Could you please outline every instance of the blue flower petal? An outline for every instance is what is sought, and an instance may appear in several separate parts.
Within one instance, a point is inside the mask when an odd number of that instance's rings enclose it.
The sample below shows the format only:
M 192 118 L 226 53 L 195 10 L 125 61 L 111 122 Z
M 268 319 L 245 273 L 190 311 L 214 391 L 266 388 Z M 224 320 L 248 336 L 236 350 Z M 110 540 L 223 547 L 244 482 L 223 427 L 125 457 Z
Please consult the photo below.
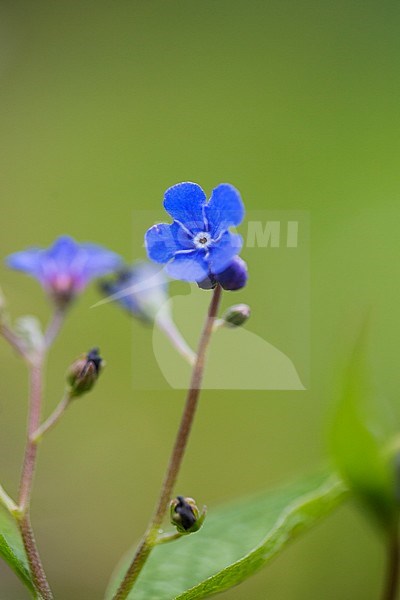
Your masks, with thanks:
M 70 264 L 77 254 L 79 253 L 81 245 L 76 242 L 71 237 L 67 236 L 60 236 L 46 252 L 47 257 L 56 260 L 60 264 Z
M 111 300 L 113 300 L 134 315 L 139 315 L 139 306 L 134 295 L 131 292 L 132 285 L 128 279 L 125 280 L 121 275 L 120 279 L 114 282 L 110 281 L 102 281 L 100 284 L 100 288 L 103 294 L 109 296 Z
M 205 252 L 202 250 L 195 250 L 191 252 L 176 254 L 174 260 L 166 265 L 165 270 L 170 277 L 186 281 L 202 281 L 208 274 L 208 265 L 205 256 Z
M 171 215 L 173 219 L 181 223 L 190 231 L 195 232 L 202 231 L 205 227 L 203 209 L 206 202 L 206 196 L 201 187 L 197 184 L 189 182 L 185 182 L 174 185 L 166 191 L 164 198 L 164 209 Z
M 75 282 L 77 272 L 80 276 L 81 268 L 81 261 L 82 257 L 81 246 L 74 241 L 70 236 L 61 236 L 47 249 L 43 250 L 41 258 L 40 272 L 38 272 L 38 280 L 46 287 L 52 287 L 53 283 L 57 278 L 62 277 L 69 278 L 74 285 L 81 286 L 81 278 Z
M 209 251 L 209 260 L 210 270 L 213 274 L 217 274 L 224 270 L 229 264 L 233 258 L 235 256 L 239 253 L 242 246 L 243 241 L 241 236 L 230 232 L 226 231 L 217 242 L 210 246 Z
M 172 259 L 177 251 L 193 248 L 192 238 L 186 232 L 177 222 L 170 225 L 161 223 L 153 226 L 146 232 L 145 239 L 145 243 L 149 258 L 156 262 L 165 263 Z
M 231 184 L 221 184 L 213 190 L 209 203 L 205 207 L 205 213 L 209 226 L 209 230 L 213 238 L 218 237 L 221 233 L 225 231 L 231 226 L 236 226 L 240 224 L 244 216 L 244 206 L 239 192 Z
M 244 213 L 244 206 L 238 190 L 228 183 L 222 183 L 213 190 L 209 203 L 205 206 L 205 212 L 209 225 L 209 230 L 214 239 L 232 226 L 238 225 L 243 221 Z
M 153 321 L 154 315 L 168 300 L 168 280 L 163 269 L 159 266 L 146 261 L 139 261 L 131 267 L 126 267 L 116 274 L 116 280 L 105 280 L 100 283 L 100 288 L 104 294 L 127 310 L 133 315 L 145 321 Z
M 43 252 L 41 263 L 41 271 L 39 275 L 40 281 L 46 286 L 52 286 L 55 280 L 61 277 L 69 278 L 76 292 L 84 288 L 91 279 L 108 274 L 116 269 L 121 264 L 122 260 L 117 254 L 99 245 L 90 243 L 79 244 L 74 240 L 68 236 L 60 236 L 49 249 Z
M 77 259 L 79 255 L 80 260 L 76 259 L 74 262 L 76 267 L 80 268 L 83 278 L 87 280 L 101 276 L 116 270 L 121 265 L 122 261 L 121 257 L 119 255 L 96 244 L 86 243 L 81 245 Z M 70 265 L 73 269 L 74 264 Z
M 32 275 L 37 276 L 40 271 L 41 267 L 41 258 L 43 254 L 43 250 L 39 248 L 32 248 L 27 250 L 18 252 L 12 254 L 7 257 L 6 262 L 9 267 L 13 269 L 22 271 Z

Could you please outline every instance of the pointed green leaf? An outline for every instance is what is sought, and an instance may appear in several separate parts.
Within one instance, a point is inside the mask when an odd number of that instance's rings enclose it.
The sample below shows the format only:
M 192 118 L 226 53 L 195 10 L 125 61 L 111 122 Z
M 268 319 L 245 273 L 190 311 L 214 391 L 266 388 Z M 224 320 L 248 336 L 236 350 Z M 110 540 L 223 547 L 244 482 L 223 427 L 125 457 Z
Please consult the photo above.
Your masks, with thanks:
M 391 528 L 396 519 L 398 508 L 395 496 L 395 469 L 387 453 L 389 434 L 385 429 L 385 416 L 382 403 L 377 400 L 376 393 L 371 382 L 371 369 L 368 363 L 367 348 L 367 334 L 365 326 L 355 346 L 349 366 L 345 375 L 343 389 L 336 417 L 334 421 L 332 436 L 334 459 L 344 479 L 385 528 Z
M 30 571 L 23 544 L 17 525 L 9 513 L 0 506 L 0 555 L 22 581 L 35 597 L 34 586 L 31 578 Z
M 277 492 L 267 492 L 241 502 L 214 510 L 210 509 L 203 526 L 199 532 L 154 549 L 129 598 L 137 600 L 170 600 L 174 599 L 185 600 L 203 598 L 228 589 L 246 579 L 280 553 L 290 541 L 309 528 L 319 519 L 330 513 L 346 494 L 343 484 L 336 478 L 319 475 Z M 111 598 L 127 567 L 128 561 L 125 560 L 106 597 Z

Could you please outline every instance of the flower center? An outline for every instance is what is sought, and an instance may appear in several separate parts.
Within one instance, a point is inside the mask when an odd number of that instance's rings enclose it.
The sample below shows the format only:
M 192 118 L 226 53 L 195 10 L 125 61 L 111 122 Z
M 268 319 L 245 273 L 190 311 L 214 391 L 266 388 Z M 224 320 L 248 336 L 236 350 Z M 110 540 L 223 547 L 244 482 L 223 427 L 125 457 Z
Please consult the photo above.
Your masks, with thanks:
M 197 249 L 198 248 L 207 248 L 210 244 L 212 240 L 210 234 L 207 232 L 200 232 L 194 237 L 193 242 Z

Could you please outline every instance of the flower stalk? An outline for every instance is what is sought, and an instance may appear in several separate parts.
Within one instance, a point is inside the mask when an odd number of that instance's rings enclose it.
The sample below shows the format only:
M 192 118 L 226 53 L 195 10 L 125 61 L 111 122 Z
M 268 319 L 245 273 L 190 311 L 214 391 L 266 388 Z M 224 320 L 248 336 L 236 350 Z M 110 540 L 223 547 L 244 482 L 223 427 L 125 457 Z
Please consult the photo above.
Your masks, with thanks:
M 66 390 L 61 400 L 53 412 L 35 431 L 31 437 L 31 443 L 38 444 L 46 433 L 55 426 L 64 413 L 68 407 L 71 401 L 71 396 L 69 390 Z
M 42 380 L 43 356 L 40 356 L 30 370 L 30 395 L 27 438 L 24 460 L 21 478 L 19 498 L 19 506 L 21 513 L 25 513 L 30 501 L 34 473 L 36 461 L 37 448 L 36 444 L 31 440 L 34 433 L 38 428 L 40 423 L 42 388 Z
M 193 367 L 196 360 L 196 354 L 189 346 L 172 319 L 168 312 L 161 309 L 155 320 L 155 323 L 158 327 L 169 339 L 172 345 L 183 358 Z
M 56 307 L 53 317 L 46 331 L 44 337 L 46 350 L 50 348 L 55 340 L 64 322 L 66 315 L 66 309 L 61 309 Z
M 154 544 L 159 545 L 171 542 L 181 538 L 182 537 L 184 537 L 184 534 L 180 532 L 169 532 L 165 533 L 162 533 L 158 535 Z
M 173 491 L 180 469 L 196 412 L 200 393 L 206 358 L 206 353 L 210 340 L 221 297 L 222 288 L 218 285 L 214 289 L 208 312 L 199 342 L 196 360 L 193 368 L 190 386 L 186 398 L 186 402 L 180 424 L 162 486 L 158 502 L 152 518 L 121 584 L 115 595 L 113 600 L 126 600 L 133 586 L 145 564 L 152 550 L 159 540 L 159 532 L 164 518 L 168 510 Z
M 0 333 L 4 338 L 10 345 L 23 359 L 29 363 L 30 359 L 25 345 L 23 341 L 7 324 L 0 320 Z
M 34 584 L 44 600 L 52 600 L 53 596 L 47 580 L 37 547 L 30 520 L 30 512 L 29 508 L 36 462 L 37 452 L 37 445 L 32 439 L 33 434 L 40 425 L 40 421 L 42 390 L 42 373 L 44 358 L 44 354 L 40 354 L 31 368 L 30 375 L 30 394 L 27 439 L 20 485 L 19 502 L 17 520 L 30 567 Z
M 52 600 L 53 596 L 47 580 L 37 547 L 30 520 L 30 502 L 35 471 L 38 446 L 34 435 L 40 427 L 41 410 L 43 385 L 42 379 L 44 364 L 46 356 L 46 351 L 54 341 L 61 327 L 66 312 L 56 309 L 45 334 L 46 348 L 37 352 L 30 367 L 30 383 L 29 408 L 26 444 L 20 484 L 17 520 L 32 573 L 34 584 L 44 600 Z
M 70 399 L 89 390 L 94 380 L 93 369 L 97 376 L 101 360 L 98 356 L 88 355 L 86 369 L 80 373 L 80 377 L 68 391 L 51 416 L 41 426 L 42 382 L 43 371 L 47 354 L 62 326 L 68 308 L 91 280 L 111 272 L 121 264 L 121 258 L 113 252 L 94 244 L 80 244 L 68 236 L 60 236 L 49 249 L 33 248 L 12 254 L 8 257 L 7 262 L 10 267 L 28 274 L 38 280 L 54 305 L 54 314 L 43 337 L 35 319 L 27 316 L 20 320 L 21 336 L 5 323 L 3 314 L 5 303 L 0 291 L 0 333 L 17 352 L 23 357 L 29 368 L 30 385 L 27 436 L 19 490 L 19 499 L 17 505 L 0 486 L 0 501 L 15 518 L 21 534 L 37 596 L 41 600 L 52 600 L 53 596 L 45 574 L 36 543 L 30 520 L 30 503 L 34 478 L 39 440 L 44 433 L 54 426 L 66 409 Z M 92 381 L 88 383 L 88 374 L 92 377 Z

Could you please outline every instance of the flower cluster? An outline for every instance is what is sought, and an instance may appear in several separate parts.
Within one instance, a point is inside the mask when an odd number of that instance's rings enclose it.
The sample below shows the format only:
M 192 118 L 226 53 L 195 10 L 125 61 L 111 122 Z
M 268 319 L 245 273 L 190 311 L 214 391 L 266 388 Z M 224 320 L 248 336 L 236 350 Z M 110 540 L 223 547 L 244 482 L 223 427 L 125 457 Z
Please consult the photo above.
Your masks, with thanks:
M 23 579 L 35 597 L 52 600 L 53 595 L 42 566 L 30 524 L 30 502 L 37 455 L 36 446 L 59 421 L 72 402 L 93 389 L 105 365 L 98 348 L 94 347 L 73 362 L 66 373 L 66 387 L 61 400 L 46 420 L 41 421 L 42 395 L 42 374 L 49 351 L 65 320 L 70 304 L 86 287 L 91 280 L 112 273 L 113 277 L 100 281 L 100 288 L 107 297 L 99 303 L 117 300 L 130 315 L 156 327 L 165 334 L 175 349 L 193 367 L 189 395 L 192 400 L 185 409 L 174 447 L 180 449 L 180 455 L 173 451 L 161 492 L 157 512 L 147 531 L 143 542 L 150 547 L 199 531 L 206 517 L 206 506 L 200 511 L 192 497 L 176 496 L 170 503 L 170 522 L 177 530 L 163 534 L 158 528 L 168 509 L 168 500 L 172 495 L 193 420 L 205 363 L 206 352 L 212 333 L 222 326 L 239 327 L 245 323 L 250 314 L 248 305 L 239 304 L 231 307 L 221 319 L 217 319 L 221 289 L 234 290 L 242 288 L 247 282 L 247 266 L 239 256 L 243 238 L 230 230 L 243 222 L 244 208 L 239 192 L 230 184 L 221 184 L 214 189 L 209 202 L 202 188 L 193 183 L 180 183 L 166 190 L 164 206 L 173 219 L 172 223 L 155 225 L 146 232 L 145 241 L 148 255 L 158 266 L 142 260 L 128 267 L 115 252 L 91 243 L 79 243 L 68 236 L 61 236 L 47 249 L 36 247 L 14 253 L 7 258 L 8 266 L 29 275 L 38 281 L 53 303 L 53 315 L 44 333 L 38 319 L 30 316 L 19 318 L 12 327 L 0 289 L 0 334 L 25 361 L 30 371 L 31 379 L 26 443 L 18 503 L 11 498 L 0 484 L 0 503 L 15 520 L 22 539 L 17 543 L 27 551 L 23 562 L 11 561 L 16 570 L 24 574 Z M 168 291 L 169 280 L 166 274 L 173 278 L 196 282 L 203 289 L 217 288 L 211 299 L 197 354 L 188 344 L 175 324 Z M 143 565 L 139 548 L 114 597 L 129 597 L 133 581 L 131 573 L 139 573 Z
M 164 207 L 173 219 L 173 224 L 160 223 L 150 228 L 145 235 L 145 242 L 149 258 L 158 263 L 165 264 L 166 273 L 176 279 L 196 282 L 205 289 L 210 288 L 219 283 L 226 289 L 238 289 L 244 286 L 247 280 L 247 272 L 246 265 L 238 256 L 242 246 L 242 236 L 230 232 L 230 227 L 235 227 L 242 222 L 244 215 L 244 207 L 239 193 L 231 184 L 220 184 L 213 191 L 209 202 L 201 187 L 195 183 L 185 182 L 173 186 L 165 192 Z
M 145 241 L 149 259 L 165 265 L 165 272 L 172 278 L 197 282 L 202 289 L 210 289 L 219 283 L 225 290 L 241 289 L 247 282 L 247 268 L 245 263 L 238 255 L 242 246 L 242 237 L 229 229 L 240 224 L 244 216 L 244 207 L 239 192 L 230 184 L 220 184 L 213 191 L 209 202 L 201 187 L 195 183 L 185 182 L 171 187 L 165 192 L 164 207 L 174 220 L 171 224 L 162 223 L 153 226 L 146 232 Z M 58 306 L 65 307 L 84 289 L 91 280 L 113 272 L 119 273 L 116 281 L 103 284 L 103 290 L 111 294 L 118 293 L 125 288 L 132 288 L 132 293 L 121 294 L 121 303 L 134 314 L 146 319 L 146 311 L 155 312 L 150 305 L 158 294 L 156 305 L 166 298 L 166 281 L 163 275 L 154 271 L 147 265 L 131 271 L 121 271 L 122 260 L 117 254 L 101 246 L 90 243 L 78 243 L 69 236 L 61 236 L 48 249 L 32 248 L 11 254 L 6 261 L 10 267 L 24 272 L 36 278 Z

